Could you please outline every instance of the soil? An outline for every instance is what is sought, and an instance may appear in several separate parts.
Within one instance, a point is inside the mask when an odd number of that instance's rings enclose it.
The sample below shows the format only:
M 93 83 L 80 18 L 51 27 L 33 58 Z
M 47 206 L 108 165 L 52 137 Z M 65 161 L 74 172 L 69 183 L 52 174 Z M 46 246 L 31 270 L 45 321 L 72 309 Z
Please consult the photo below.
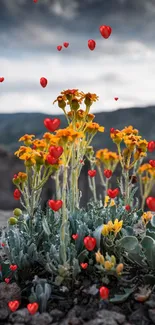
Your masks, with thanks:
M 15 324 L 16 325 L 71 325 L 151 325 L 155 324 L 155 293 L 152 292 L 148 299 L 143 303 L 136 301 L 133 294 L 125 301 L 121 303 L 112 303 L 108 301 L 104 301 L 99 298 L 98 288 L 104 284 L 100 282 L 100 279 L 95 278 L 83 271 L 83 274 L 71 285 L 69 290 L 66 286 L 62 286 L 58 292 L 58 287 L 54 287 L 52 293 L 52 299 L 48 301 L 47 312 L 40 314 L 38 311 L 35 315 L 31 316 L 26 308 L 27 302 L 23 300 L 20 308 L 15 312 L 10 312 L 7 306 L 8 301 L 19 299 L 21 294 L 20 289 L 15 283 L 12 284 L 0 283 L 0 324 L 7 325 Z M 113 279 L 108 286 L 112 295 L 121 292 L 121 285 Z M 141 286 L 142 280 L 140 276 L 137 283 L 137 278 L 133 281 L 132 286 Z

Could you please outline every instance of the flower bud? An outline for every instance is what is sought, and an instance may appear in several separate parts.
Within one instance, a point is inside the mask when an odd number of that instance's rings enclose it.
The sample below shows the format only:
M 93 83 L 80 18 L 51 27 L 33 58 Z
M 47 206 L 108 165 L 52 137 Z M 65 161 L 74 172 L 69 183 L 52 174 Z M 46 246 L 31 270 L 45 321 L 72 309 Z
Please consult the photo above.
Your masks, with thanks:
M 14 216 L 17 217 L 21 216 L 22 214 L 22 210 L 18 208 L 15 208 L 13 212 Z
M 113 266 L 113 264 L 109 261 L 105 261 L 104 266 L 106 270 L 111 270 Z
M 107 236 L 109 233 L 109 229 L 107 225 L 103 225 L 102 231 L 102 235 L 105 236 Z
M 118 264 L 116 268 L 116 272 L 118 275 L 122 273 L 120 272 L 122 272 L 124 267 L 123 263 L 119 263 L 121 264 Z
M 18 221 L 17 220 L 15 217 L 10 217 L 8 221 L 10 225 L 14 225 L 17 224 Z
M 76 111 L 77 110 L 78 110 L 80 106 L 78 100 L 76 99 L 74 99 L 72 100 L 70 106 L 71 104 L 71 109 Z
M 116 264 L 116 259 L 114 255 L 112 255 L 111 257 L 111 261 L 115 267 Z

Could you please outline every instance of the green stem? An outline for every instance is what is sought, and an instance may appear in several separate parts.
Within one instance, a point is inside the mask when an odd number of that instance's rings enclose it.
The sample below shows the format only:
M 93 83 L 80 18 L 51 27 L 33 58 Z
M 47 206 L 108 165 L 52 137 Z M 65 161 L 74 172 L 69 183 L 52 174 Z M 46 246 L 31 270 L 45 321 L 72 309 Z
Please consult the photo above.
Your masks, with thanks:
M 66 196 L 67 178 L 67 170 L 68 170 L 67 166 L 64 166 L 63 181 L 62 199 L 63 203 L 62 208 L 62 222 L 60 234 L 61 248 L 62 250 L 63 262 L 65 264 L 67 260 L 66 248 L 67 250 L 65 243 L 65 233 L 66 225 L 68 218 L 67 208 L 66 203 Z

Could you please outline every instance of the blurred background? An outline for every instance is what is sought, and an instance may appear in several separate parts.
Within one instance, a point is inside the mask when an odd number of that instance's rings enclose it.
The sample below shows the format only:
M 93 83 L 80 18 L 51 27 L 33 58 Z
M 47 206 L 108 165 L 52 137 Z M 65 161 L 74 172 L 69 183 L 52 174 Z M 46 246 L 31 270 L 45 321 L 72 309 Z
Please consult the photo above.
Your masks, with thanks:
M 52 103 L 63 89 L 69 89 L 76 88 L 85 92 L 96 93 L 99 97 L 99 101 L 92 106 L 91 112 L 97 116 L 94 121 L 99 123 L 105 127 L 105 133 L 96 135 L 93 142 L 94 149 L 108 148 L 115 151 L 115 147 L 109 136 L 109 129 L 113 127 L 118 129 L 132 124 L 147 141 L 154 140 L 155 102 L 154 80 L 155 72 L 155 40 L 154 36 L 155 24 L 155 0 L 39 0 L 35 3 L 31 0 L 0 0 L 0 76 L 5 78 L 4 82 L 0 83 L 0 209 L 8 211 L 19 205 L 13 198 L 14 185 L 12 183 L 12 177 L 16 172 L 24 170 L 23 166 L 14 155 L 14 151 L 19 147 L 18 140 L 24 133 L 33 134 L 40 138 L 46 130 L 43 124 L 44 118 L 58 116 L 61 120 L 61 128 L 66 127 L 66 122 L 61 109 Z M 43 192 L 43 204 L 51 197 L 53 192 L 53 184 L 51 178 Z M 101 25 L 111 26 L 112 34 L 108 39 L 104 39 L 98 30 Z M 80 180 L 80 188 L 84 189 L 87 183 L 87 171 L 90 165 L 86 164 L 83 168 Z M 87 44 L 89 39 L 95 39 L 96 47 L 94 51 L 90 51 Z M 40 77 L 46 77 L 49 83 L 45 89 L 40 86 Z M 69 47 L 57 52 L 57 46 L 62 44 L 69 41 Z M 83 206 L 90 196 L 89 192 L 84 191 L 82 201 Z M 154 154 L 149 154 L 147 160 L 155 158 Z M 114 185 L 119 168 L 113 178 Z M 99 178 L 96 183 L 99 189 Z M 116 102 L 113 97 L 119 97 Z

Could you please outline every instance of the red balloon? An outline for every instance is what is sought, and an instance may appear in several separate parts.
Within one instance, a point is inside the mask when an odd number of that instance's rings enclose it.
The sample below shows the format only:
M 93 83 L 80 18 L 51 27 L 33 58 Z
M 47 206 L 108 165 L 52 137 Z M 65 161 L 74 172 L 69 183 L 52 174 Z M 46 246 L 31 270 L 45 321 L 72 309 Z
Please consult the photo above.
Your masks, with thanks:
M 84 244 L 87 250 L 91 251 L 95 248 L 96 244 L 96 239 L 92 237 L 88 236 L 84 238 Z
M 100 294 L 100 297 L 104 300 L 108 299 L 109 295 L 109 289 L 107 287 L 103 286 L 102 287 L 101 286 L 99 290 Z
M 57 211 L 61 208 L 63 204 L 62 200 L 49 200 L 48 203 L 49 206 L 52 210 Z
M 148 207 L 151 211 L 155 211 L 155 198 L 153 197 L 148 197 L 146 201 L 146 203 Z
M 94 50 L 96 46 L 96 42 L 95 41 L 91 39 L 92 40 L 88 40 L 88 46 L 90 50 Z
M 0 77 L 0 82 L 3 82 L 4 81 L 4 77 Z
M 148 142 L 148 144 L 147 148 L 149 152 L 153 152 L 155 149 L 155 141 L 152 140 Z
M 61 51 L 62 47 L 60 44 L 58 47 L 57 45 L 57 50 L 60 51 Z
M 105 39 L 109 38 L 110 34 L 111 36 L 112 28 L 110 26 L 102 25 L 102 27 L 101 25 L 99 29 L 101 34 Z
M 63 148 L 61 146 L 55 147 L 57 146 L 51 146 L 49 149 L 50 155 L 57 159 L 61 156 L 63 152 Z
M 68 42 L 64 42 L 63 45 L 66 49 L 69 45 L 69 43 Z
M 119 189 L 117 188 L 113 190 L 112 189 L 108 189 L 107 192 L 108 196 L 113 199 L 118 196 L 119 193 Z
M 46 87 L 48 82 L 46 78 L 42 77 L 41 79 L 40 77 L 40 84 L 44 89 Z
M 60 125 L 61 122 L 60 119 L 56 118 L 52 119 L 47 118 L 45 119 L 44 120 L 44 125 L 50 132 L 54 132 Z
M 112 171 L 107 169 L 104 170 L 104 175 L 106 178 L 110 178 L 112 175 Z
M 115 99 L 116 102 L 118 99 L 118 97 L 113 98 Z

